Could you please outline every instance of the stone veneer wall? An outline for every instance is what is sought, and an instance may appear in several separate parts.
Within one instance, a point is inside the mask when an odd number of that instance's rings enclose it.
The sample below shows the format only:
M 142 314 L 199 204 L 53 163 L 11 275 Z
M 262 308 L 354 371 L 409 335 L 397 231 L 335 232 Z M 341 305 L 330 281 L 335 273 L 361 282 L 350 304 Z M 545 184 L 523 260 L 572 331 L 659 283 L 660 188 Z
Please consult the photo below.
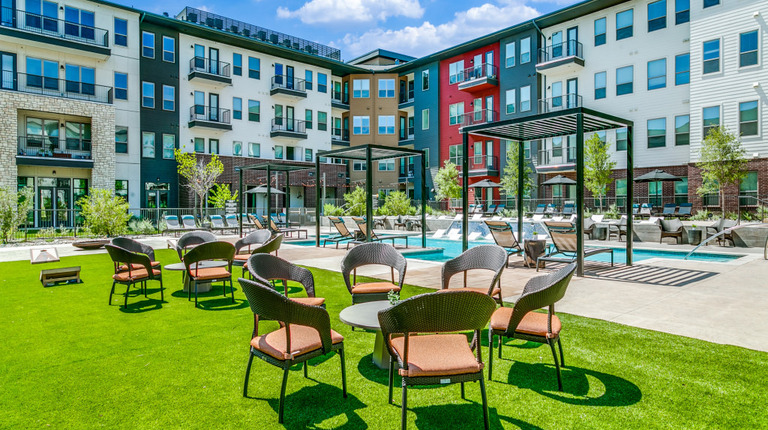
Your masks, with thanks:
M 15 191 L 18 171 L 16 163 L 19 110 L 36 111 L 66 115 L 82 116 L 91 118 L 92 147 L 91 151 L 94 162 L 91 178 L 91 187 L 114 190 L 115 182 L 115 149 L 114 144 L 115 122 L 115 110 L 113 105 L 62 98 L 36 95 L 12 91 L 0 91 L 0 173 L 0 187 Z

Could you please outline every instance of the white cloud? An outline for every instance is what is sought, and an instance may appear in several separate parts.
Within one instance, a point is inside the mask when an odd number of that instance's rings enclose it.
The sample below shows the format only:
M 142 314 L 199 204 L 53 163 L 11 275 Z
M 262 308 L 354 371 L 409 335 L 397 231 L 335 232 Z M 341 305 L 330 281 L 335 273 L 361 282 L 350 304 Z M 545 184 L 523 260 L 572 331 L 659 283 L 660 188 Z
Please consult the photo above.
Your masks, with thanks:
M 424 11 L 418 0 L 310 0 L 295 11 L 284 7 L 278 7 L 277 12 L 277 18 L 299 18 L 304 24 L 327 24 L 331 23 L 340 24 L 352 22 L 359 23 L 367 23 L 379 21 L 384 21 L 389 17 L 422 18 Z
M 504 0 L 496 4 L 487 3 L 456 13 L 451 21 L 436 25 L 426 21 L 417 27 L 409 26 L 399 29 L 386 29 L 376 28 L 359 35 L 347 33 L 339 43 L 343 48 L 345 58 L 352 58 L 377 48 L 381 48 L 418 57 L 430 54 L 513 25 L 540 15 L 537 10 L 519 1 L 513 0 Z

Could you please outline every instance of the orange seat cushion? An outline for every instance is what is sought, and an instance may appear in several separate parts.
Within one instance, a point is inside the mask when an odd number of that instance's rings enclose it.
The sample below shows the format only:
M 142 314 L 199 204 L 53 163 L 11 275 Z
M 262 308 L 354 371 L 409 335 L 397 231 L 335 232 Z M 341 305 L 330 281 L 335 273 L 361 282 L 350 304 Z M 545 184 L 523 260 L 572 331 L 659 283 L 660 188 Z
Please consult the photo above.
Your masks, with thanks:
M 558 337 L 562 327 L 561 320 L 555 315 L 552 316 L 552 333 L 547 332 L 548 313 L 528 312 L 523 318 L 517 327 L 516 332 L 531 335 L 553 338 Z M 491 317 L 490 326 L 492 330 L 506 331 L 513 312 L 514 308 L 501 307 L 496 310 Z
M 472 291 L 477 292 L 483 294 L 487 294 L 488 292 L 488 288 L 462 288 L 461 291 Z M 497 287 L 493 289 L 491 296 L 494 297 L 500 297 L 501 291 L 501 289 Z
M 237 254 L 234 256 L 234 260 L 241 261 L 246 261 L 250 258 L 252 254 L 248 253 L 250 254 Z
M 384 293 L 387 293 L 392 290 L 396 292 L 400 292 L 400 287 L 390 282 L 373 282 L 369 283 L 360 283 L 353 286 L 352 290 L 352 294 Z
M 142 269 L 120 272 L 112 276 L 115 281 L 122 282 L 133 282 L 150 278 L 146 269 L 142 268 Z M 160 276 L 162 271 L 153 269 L 153 276 Z
M 414 377 L 429 376 L 445 376 L 476 373 L 483 369 L 483 364 L 478 362 L 475 355 L 469 345 L 467 336 L 460 334 L 439 334 L 431 335 L 409 336 L 408 363 L 408 370 L 400 369 L 398 373 L 402 376 Z M 405 337 L 398 337 L 391 340 L 391 344 L 399 357 L 403 358 L 405 353 Z
M 286 343 L 286 328 L 284 327 L 264 335 L 260 336 L 254 337 L 250 343 L 252 347 L 279 360 L 288 360 L 301 355 L 322 348 L 321 339 L 317 330 L 311 327 L 298 325 L 290 325 L 291 343 L 290 351 L 287 350 Z M 343 336 L 331 329 L 331 335 L 332 343 L 336 344 L 343 341 Z
M 325 299 L 324 298 L 312 297 L 305 297 L 300 298 L 289 298 L 293 301 L 302 304 L 312 306 L 320 306 L 324 303 Z
M 142 269 L 145 267 L 142 265 L 137 263 L 133 263 L 131 268 L 135 270 L 136 269 Z M 150 263 L 153 268 L 160 267 L 160 262 L 156 261 L 151 261 Z M 128 268 L 127 264 L 124 264 L 120 266 L 119 270 L 128 270 Z
M 193 279 L 198 280 L 219 279 L 224 278 L 231 277 L 231 273 L 224 267 L 215 267 L 211 268 L 200 268 L 196 269 L 192 268 L 190 270 Z

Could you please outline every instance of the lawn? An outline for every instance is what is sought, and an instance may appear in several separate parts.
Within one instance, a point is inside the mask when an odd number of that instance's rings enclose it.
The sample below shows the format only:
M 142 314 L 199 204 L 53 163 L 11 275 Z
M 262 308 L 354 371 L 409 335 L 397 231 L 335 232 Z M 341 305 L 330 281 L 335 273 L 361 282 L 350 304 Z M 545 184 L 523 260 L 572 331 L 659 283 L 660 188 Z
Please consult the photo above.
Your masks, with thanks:
M 236 286 L 236 304 L 222 297 L 220 287 L 201 297 L 201 309 L 195 309 L 181 290 L 180 272 L 165 272 L 165 302 L 161 303 L 156 283 L 149 283 L 149 298 L 132 294 L 128 310 L 121 310 L 123 287 L 119 286 L 111 307 L 107 305 L 112 264 L 106 254 L 63 258 L 60 263 L 32 267 L 28 261 L 0 263 L 0 323 L 5 329 L 0 357 L 0 428 L 279 428 L 276 410 L 282 371 L 255 359 L 247 399 L 241 395 L 253 318 L 242 291 Z M 558 392 L 550 348 L 520 341 L 507 341 L 503 360 L 494 360 L 494 381 L 487 384 L 491 428 L 768 428 L 768 418 L 756 409 L 768 392 L 768 354 L 568 315 L 561 315 L 564 322 L 563 343 L 567 367 L 563 371 L 564 393 Z M 339 273 L 315 270 L 317 296 L 325 296 L 333 328 L 345 336 L 349 397 L 342 399 L 338 355 L 312 361 L 307 380 L 298 368 L 289 377 L 286 402 L 286 428 L 395 428 L 399 427 L 399 388 L 395 392 L 395 405 L 387 405 L 386 373 L 370 363 L 374 334 L 352 330 L 338 320 L 338 312 L 352 302 Z M 460 400 L 459 385 L 409 390 L 409 428 L 482 428 L 479 385 L 467 384 L 467 401 Z M 39 269 L 81 265 L 83 283 L 42 288 L 38 280 Z M 163 249 L 156 254 L 163 264 L 178 262 L 175 252 Z M 411 295 L 427 291 L 409 285 L 403 294 Z M 263 321 L 262 329 L 272 329 L 276 323 Z

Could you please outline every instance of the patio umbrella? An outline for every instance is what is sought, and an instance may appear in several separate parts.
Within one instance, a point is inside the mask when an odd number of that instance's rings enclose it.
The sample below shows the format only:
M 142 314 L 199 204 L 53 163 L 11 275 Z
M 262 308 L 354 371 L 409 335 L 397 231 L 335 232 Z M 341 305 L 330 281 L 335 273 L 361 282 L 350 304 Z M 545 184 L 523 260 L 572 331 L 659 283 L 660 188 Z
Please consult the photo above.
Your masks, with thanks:
M 562 196 L 564 195 L 563 191 L 563 187 L 567 185 L 575 185 L 578 183 L 574 180 L 561 175 L 556 175 L 555 177 L 551 178 L 543 182 L 539 185 L 549 186 L 553 186 L 557 185 L 561 186 L 560 195 Z
M 660 169 L 655 169 L 655 170 L 634 178 L 634 182 L 640 183 L 647 182 L 647 183 L 654 182 L 658 183 L 668 181 L 682 181 L 682 178 L 668 173 Z M 660 185 L 661 184 L 657 184 L 657 190 Z M 649 192 L 650 190 L 650 184 L 649 186 Z M 662 195 L 662 201 L 663 199 L 663 193 Z
M 267 194 L 267 187 L 263 185 L 245 191 L 245 193 L 266 194 Z M 273 187 L 270 187 L 270 192 L 273 194 L 285 194 L 284 192 L 280 190 Z
M 478 182 L 469 185 L 469 188 L 484 188 L 486 189 L 499 188 L 502 186 L 501 185 L 488 179 L 485 179 Z M 487 199 L 487 190 L 486 192 L 486 201 Z

